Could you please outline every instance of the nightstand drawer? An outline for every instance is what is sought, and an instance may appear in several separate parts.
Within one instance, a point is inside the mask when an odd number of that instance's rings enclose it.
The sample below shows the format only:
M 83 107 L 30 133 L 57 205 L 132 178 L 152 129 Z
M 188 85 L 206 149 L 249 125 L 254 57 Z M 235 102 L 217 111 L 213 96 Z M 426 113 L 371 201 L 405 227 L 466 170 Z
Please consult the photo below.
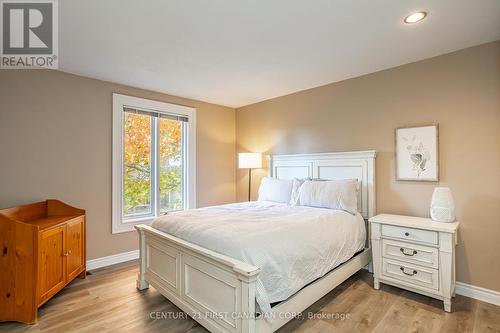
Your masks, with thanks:
M 431 244 L 436 245 L 438 244 L 438 233 L 434 231 L 425 230 L 402 227 L 391 225 L 382 225 L 382 235 L 385 236 L 390 237 L 419 242 Z
M 439 289 L 438 270 L 430 268 L 421 267 L 400 261 L 383 258 L 382 263 L 382 274 L 393 279 L 404 281 L 412 285 L 417 285 L 437 290 Z
M 439 257 L 437 248 L 424 246 L 395 240 L 383 239 L 382 242 L 382 253 L 383 257 L 391 259 L 402 260 L 406 262 L 422 265 L 438 269 L 438 259 Z

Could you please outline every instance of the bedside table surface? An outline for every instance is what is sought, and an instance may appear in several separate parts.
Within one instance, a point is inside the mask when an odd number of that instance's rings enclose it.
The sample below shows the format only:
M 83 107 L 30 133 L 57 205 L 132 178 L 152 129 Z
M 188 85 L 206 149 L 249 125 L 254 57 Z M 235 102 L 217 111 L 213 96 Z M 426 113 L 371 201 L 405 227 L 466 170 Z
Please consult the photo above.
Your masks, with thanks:
M 415 228 L 420 229 L 437 231 L 444 232 L 455 233 L 459 226 L 459 222 L 446 223 L 442 222 L 438 222 L 434 221 L 429 218 L 425 218 L 409 216 L 388 214 L 381 214 L 372 217 L 368 220 L 371 222 L 385 224 Z

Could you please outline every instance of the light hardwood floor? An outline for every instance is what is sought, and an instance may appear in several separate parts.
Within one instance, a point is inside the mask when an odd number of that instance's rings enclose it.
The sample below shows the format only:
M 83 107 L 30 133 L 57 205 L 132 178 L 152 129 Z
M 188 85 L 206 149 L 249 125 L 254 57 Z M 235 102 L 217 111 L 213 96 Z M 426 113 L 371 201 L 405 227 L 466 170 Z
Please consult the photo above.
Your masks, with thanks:
M 284 326 L 279 332 L 417 332 L 500 332 L 500 307 L 460 296 L 453 299 L 452 313 L 445 313 L 442 309 L 442 303 L 430 298 L 385 285 L 379 290 L 372 289 L 372 275 L 365 271 L 360 271 L 333 291 L 305 311 L 301 319 L 296 319 Z M 75 280 L 40 309 L 38 323 L 32 326 L 15 323 L 0 323 L 0 332 L 121 332 L 154 332 L 183 333 L 208 332 L 192 319 L 151 319 L 150 312 L 173 312 L 180 316 L 184 314 L 153 288 L 140 292 L 135 287 L 138 263 L 133 261 L 93 271 L 85 280 Z

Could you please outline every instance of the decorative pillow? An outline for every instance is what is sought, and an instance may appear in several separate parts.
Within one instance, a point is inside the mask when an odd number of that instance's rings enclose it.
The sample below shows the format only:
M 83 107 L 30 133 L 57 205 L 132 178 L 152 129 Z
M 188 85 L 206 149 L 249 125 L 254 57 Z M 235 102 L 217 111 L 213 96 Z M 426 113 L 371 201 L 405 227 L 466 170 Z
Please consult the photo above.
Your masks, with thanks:
M 300 189 L 299 199 L 298 203 L 301 205 L 315 207 L 343 210 L 354 215 L 357 211 L 358 185 L 358 181 L 354 180 L 330 180 L 328 181 L 305 181 L 302 185 Z
M 310 180 L 310 178 L 294 178 L 293 181 L 291 196 L 291 198 L 289 204 L 292 206 L 296 206 L 298 203 L 300 193 L 300 189 L 302 185 L 306 180 Z
M 285 180 L 268 177 L 262 179 L 259 189 L 259 194 L 258 201 L 270 201 L 284 203 L 289 203 L 291 197 L 293 182 L 293 180 Z

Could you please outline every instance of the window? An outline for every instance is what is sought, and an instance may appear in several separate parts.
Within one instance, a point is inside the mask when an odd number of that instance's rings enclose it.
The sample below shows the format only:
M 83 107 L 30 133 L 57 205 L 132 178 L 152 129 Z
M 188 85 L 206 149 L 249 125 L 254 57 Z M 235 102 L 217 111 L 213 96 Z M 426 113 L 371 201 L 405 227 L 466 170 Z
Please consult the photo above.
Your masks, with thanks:
M 113 233 L 132 231 L 135 224 L 149 223 L 156 217 L 172 211 L 195 208 L 195 109 L 188 107 L 116 94 L 113 95 Z

